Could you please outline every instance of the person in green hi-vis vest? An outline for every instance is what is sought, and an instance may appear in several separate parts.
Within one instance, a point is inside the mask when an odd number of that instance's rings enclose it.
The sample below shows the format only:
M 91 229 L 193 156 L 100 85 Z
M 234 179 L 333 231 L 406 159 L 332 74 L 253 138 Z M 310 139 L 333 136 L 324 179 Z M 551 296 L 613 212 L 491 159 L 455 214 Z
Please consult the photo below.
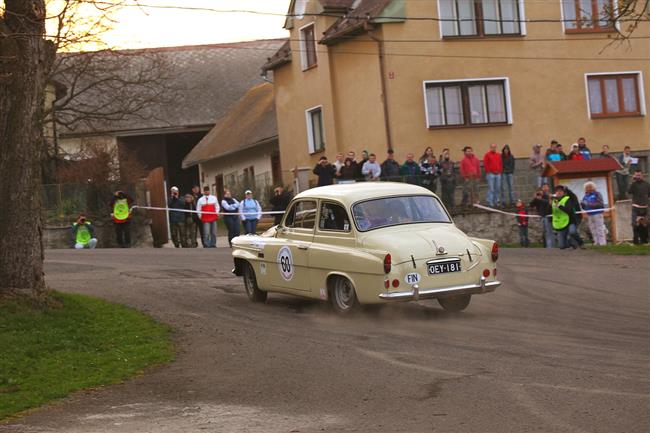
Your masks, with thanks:
M 94 249 L 97 244 L 97 240 L 94 234 L 94 228 L 91 222 L 87 220 L 85 214 L 80 214 L 77 220 L 72 227 L 72 232 L 75 245 L 75 249 Z
M 117 243 L 121 248 L 129 248 L 131 244 L 130 226 L 131 212 L 133 202 L 132 198 L 124 191 L 116 191 L 109 205 L 111 210 L 111 216 L 115 226 Z

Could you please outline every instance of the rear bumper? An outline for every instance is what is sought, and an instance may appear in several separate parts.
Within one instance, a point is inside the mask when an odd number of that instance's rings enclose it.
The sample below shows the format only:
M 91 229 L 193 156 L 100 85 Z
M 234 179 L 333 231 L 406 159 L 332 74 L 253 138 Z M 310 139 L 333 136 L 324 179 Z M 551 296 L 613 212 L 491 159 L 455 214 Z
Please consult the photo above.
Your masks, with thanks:
M 412 286 L 413 290 L 406 291 L 388 292 L 380 293 L 378 298 L 388 301 L 409 301 L 423 299 L 431 299 L 440 298 L 448 296 L 464 295 L 469 294 L 479 294 L 491 292 L 501 285 L 501 281 L 493 281 L 487 282 L 486 278 L 481 277 L 478 283 L 474 284 L 446 287 L 442 288 L 424 289 L 420 288 L 418 284 Z

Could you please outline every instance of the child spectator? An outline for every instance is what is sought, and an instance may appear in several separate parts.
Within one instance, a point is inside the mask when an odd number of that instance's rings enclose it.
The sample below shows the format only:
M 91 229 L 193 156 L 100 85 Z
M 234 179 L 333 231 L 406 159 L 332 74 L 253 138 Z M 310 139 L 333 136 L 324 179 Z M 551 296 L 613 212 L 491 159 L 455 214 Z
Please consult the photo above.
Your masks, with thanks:
M 516 203 L 517 218 L 516 217 L 519 234 L 520 246 L 524 247 L 528 247 L 529 245 L 528 231 L 529 217 L 528 219 L 526 208 L 523 202 L 519 199 Z

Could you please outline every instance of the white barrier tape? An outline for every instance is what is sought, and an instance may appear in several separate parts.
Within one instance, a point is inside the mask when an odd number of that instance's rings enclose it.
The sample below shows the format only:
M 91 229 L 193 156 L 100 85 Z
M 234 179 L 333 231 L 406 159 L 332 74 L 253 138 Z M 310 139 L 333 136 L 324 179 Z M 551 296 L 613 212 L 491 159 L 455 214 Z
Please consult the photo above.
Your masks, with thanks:
M 215 215 L 226 216 L 231 215 L 235 216 L 250 215 L 257 215 L 259 212 L 249 212 L 245 213 L 237 212 L 238 213 L 230 212 L 208 212 L 204 211 L 200 212 L 195 210 L 179 209 L 164 207 L 155 207 L 135 205 L 131 207 L 131 211 L 134 209 L 159 210 L 163 211 L 176 212 L 180 212 L 198 214 Z M 259 214 L 265 215 L 284 214 L 286 211 L 263 211 Z
M 477 203 L 473 205 L 474 207 L 488 211 L 496 213 L 518 217 L 531 218 L 541 218 L 541 215 L 527 214 L 521 215 L 516 213 L 504 211 L 486 206 L 481 205 Z M 583 214 L 598 213 L 606 211 L 613 211 L 615 207 L 610 207 L 608 208 L 599 209 L 591 210 L 582 210 L 574 213 Z M 553 215 L 548 215 L 545 217 L 551 218 Z

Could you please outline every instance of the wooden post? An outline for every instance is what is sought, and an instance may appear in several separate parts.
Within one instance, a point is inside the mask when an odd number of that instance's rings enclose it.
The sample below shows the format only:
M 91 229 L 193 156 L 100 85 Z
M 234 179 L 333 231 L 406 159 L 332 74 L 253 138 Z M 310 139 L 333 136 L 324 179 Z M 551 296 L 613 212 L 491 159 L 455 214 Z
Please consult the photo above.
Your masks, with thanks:
M 617 243 L 618 241 L 616 233 L 617 233 L 617 215 L 615 207 L 615 198 L 613 192 L 612 172 L 607 174 L 607 182 L 608 194 L 610 198 L 609 206 L 613 209 L 609 211 L 611 220 L 611 231 L 612 243 Z

